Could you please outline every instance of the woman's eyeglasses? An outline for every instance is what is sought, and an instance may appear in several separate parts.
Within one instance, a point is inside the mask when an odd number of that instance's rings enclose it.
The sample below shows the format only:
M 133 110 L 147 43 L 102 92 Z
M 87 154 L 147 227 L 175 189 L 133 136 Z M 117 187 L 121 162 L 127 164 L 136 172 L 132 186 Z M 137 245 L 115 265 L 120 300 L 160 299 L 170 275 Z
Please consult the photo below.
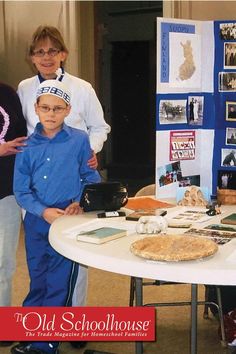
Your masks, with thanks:
M 46 53 L 47 54 L 49 55 L 47 56 L 53 57 L 57 55 L 61 50 L 54 48 L 49 48 L 49 50 L 48 51 L 44 51 L 43 49 L 38 50 L 33 52 L 33 55 L 37 57 L 44 57 Z

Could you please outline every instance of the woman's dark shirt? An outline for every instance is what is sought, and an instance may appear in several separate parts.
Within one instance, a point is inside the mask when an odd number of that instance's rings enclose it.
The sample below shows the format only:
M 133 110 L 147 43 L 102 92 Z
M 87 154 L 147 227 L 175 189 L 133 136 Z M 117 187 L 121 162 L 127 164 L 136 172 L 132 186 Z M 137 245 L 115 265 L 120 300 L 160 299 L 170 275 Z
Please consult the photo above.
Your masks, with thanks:
M 26 122 L 23 116 L 20 101 L 15 91 L 9 86 L 0 82 L 0 144 L 14 139 L 21 136 L 26 136 L 27 132 L 26 126 Z M 12 156 L 0 157 L 0 199 L 13 194 L 12 186 L 13 182 L 13 176 L 15 155 L 10 155 Z

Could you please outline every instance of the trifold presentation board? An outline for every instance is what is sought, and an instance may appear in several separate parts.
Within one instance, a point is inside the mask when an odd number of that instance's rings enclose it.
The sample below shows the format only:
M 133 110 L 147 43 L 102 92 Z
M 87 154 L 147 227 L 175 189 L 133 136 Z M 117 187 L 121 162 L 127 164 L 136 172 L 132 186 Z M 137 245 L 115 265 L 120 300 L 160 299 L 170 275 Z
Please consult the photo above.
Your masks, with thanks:
M 199 21 L 163 18 L 157 18 L 157 75 L 156 98 L 156 197 L 175 197 L 180 187 L 195 185 L 208 189 L 209 194 L 216 195 L 218 188 L 236 189 L 236 21 Z

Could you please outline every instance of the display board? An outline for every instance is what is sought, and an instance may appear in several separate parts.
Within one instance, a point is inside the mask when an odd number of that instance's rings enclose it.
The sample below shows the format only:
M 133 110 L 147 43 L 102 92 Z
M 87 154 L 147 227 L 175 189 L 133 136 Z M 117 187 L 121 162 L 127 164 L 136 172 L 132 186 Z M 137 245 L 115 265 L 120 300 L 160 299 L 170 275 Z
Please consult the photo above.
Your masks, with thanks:
M 198 21 L 175 19 L 157 18 L 157 72 L 156 117 L 156 197 L 175 197 L 178 187 L 185 187 L 192 184 L 207 188 L 211 194 L 215 195 L 218 187 L 222 188 L 222 180 L 227 179 L 227 188 L 233 185 L 234 169 L 236 165 L 236 144 L 236 25 L 236 21 Z

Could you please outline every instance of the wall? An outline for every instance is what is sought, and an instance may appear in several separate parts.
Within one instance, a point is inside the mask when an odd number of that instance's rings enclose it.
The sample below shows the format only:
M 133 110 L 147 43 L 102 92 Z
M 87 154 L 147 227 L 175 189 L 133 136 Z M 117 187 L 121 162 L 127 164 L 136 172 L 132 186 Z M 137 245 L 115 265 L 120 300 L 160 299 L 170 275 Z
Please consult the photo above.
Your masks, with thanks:
M 88 81 L 95 87 L 95 50 L 94 27 L 94 6 L 92 1 L 83 1 L 81 2 L 77 1 L 77 11 L 78 19 L 77 26 L 80 31 L 80 46 L 78 49 L 78 53 L 80 60 L 80 64 L 79 73 L 80 77 Z
M 167 1 L 163 0 L 163 17 L 168 17 L 188 19 L 201 20 L 207 20 L 234 19 L 235 15 L 231 15 L 236 13 L 236 1 L 223 1 L 219 0 L 213 1 L 180 1 L 176 0 L 172 1 Z

